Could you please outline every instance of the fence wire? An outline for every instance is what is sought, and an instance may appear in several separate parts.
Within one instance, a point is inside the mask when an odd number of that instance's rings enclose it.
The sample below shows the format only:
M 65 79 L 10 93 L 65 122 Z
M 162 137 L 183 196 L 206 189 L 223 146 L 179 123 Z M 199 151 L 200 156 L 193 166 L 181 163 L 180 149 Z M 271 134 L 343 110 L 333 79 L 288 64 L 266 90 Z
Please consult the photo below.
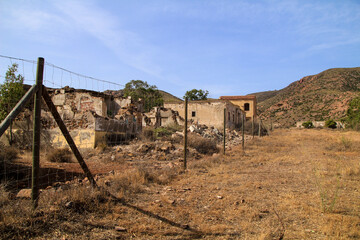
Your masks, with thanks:
M 198 102 L 190 102 L 188 108 L 188 151 L 184 150 L 184 103 L 180 101 L 159 106 L 159 99 L 140 97 L 138 101 L 125 97 L 122 90 L 125 85 L 88 76 L 45 62 L 43 83 L 59 115 L 54 117 L 43 98 L 41 109 L 41 133 L 39 186 L 45 194 L 62 192 L 89 181 L 81 166 L 70 149 L 75 146 L 80 150 L 82 157 L 98 184 L 104 187 L 115 196 L 126 193 L 130 187 L 125 187 L 126 182 L 133 181 L 134 177 L 149 176 L 149 172 L 155 173 L 158 182 L 166 182 L 166 177 L 170 178 L 183 166 L 184 152 L 188 157 L 188 161 L 194 161 L 202 156 L 221 152 L 225 132 L 226 136 L 226 148 L 241 144 L 243 140 L 241 130 L 247 135 L 245 140 L 258 135 L 260 122 L 243 121 L 244 112 L 224 101 L 210 101 L 206 105 L 212 116 L 204 116 Z M 5 185 L 7 190 L 17 193 L 20 189 L 31 189 L 32 179 L 33 106 L 33 100 L 31 100 L 0 139 L 0 177 L 1 185 Z M 24 93 L 35 83 L 37 65 L 36 61 L 0 55 L 0 84 L 5 83 L 7 70 L 14 64 L 18 66 L 17 71 L 24 79 Z M 74 142 L 70 147 L 57 123 L 59 120 L 64 123 Z M 18 100 L 14 99 L 8 105 L 14 107 Z M 210 119 L 216 115 L 216 124 Z M 220 104 L 219 108 L 212 107 Z M 226 124 L 224 132 L 224 119 Z

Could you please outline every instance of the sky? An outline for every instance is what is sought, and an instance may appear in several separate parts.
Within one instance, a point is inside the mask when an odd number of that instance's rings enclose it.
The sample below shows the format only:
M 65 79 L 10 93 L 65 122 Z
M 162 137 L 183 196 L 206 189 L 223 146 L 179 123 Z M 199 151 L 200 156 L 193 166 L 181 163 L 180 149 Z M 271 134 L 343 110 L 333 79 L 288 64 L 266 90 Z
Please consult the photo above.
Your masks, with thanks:
M 211 98 L 227 95 L 245 95 L 251 93 L 284 88 L 292 82 L 308 75 L 313 75 L 330 68 L 360 66 L 360 0 L 286 0 L 282 1 L 272 0 L 134 0 L 57 0 L 0 0 L 0 55 L 32 60 L 36 61 L 38 57 L 44 57 L 45 61 L 73 72 L 123 85 L 132 80 L 142 80 L 174 95 L 181 98 L 187 90 L 196 89 L 208 90 Z M 79 78 L 79 85 L 83 88 L 89 88 L 86 78 Z M 51 79 L 57 83 L 59 77 L 64 78 L 59 72 Z M 4 76 L 7 66 L 1 66 L 0 74 Z M 8 63 L 0 60 L 0 66 Z

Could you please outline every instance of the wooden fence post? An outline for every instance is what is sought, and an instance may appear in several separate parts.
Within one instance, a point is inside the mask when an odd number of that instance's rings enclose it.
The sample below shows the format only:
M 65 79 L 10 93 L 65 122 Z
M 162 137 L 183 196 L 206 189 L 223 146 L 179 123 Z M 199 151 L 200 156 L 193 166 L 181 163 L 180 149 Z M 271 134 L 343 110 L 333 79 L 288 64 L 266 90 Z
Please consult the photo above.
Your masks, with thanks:
M 224 124 L 223 129 L 224 127 L 223 132 L 223 153 L 225 156 L 226 150 L 226 146 L 225 148 L 226 142 L 226 108 L 224 108 Z
M 253 139 L 255 134 L 254 131 L 254 115 L 252 118 L 252 137 Z
M 258 136 L 261 137 L 261 127 L 262 123 L 260 118 L 259 120 L 259 130 L 258 128 L 259 132 L 258 130 Z
M 242 119 L 242 149 L 244 152 L 245 146 L 245 140 L 244 136 L 245 128 L 245 118 L 244 120 L 245 116 L 243 114 Z
M 186 96 L 185 101 L 184 105 L 185 104 L 184 108 L 185 112 L 185 116 L 184 131 L 184 163 L 183 167 L 185 171 L 187 167 L 187 130 L 188 114 L 188 99 Z
M 47 105 L 59 127 L 63 135 L 78 161 L 82 169 L 86 175 L 88 179 L 94 188 L 97 187 L 96 181 L 94 179 L 91 173 L 81 155 L 65 125 L 57 111 L 56 107 L 53 103 L 45 87 L 44 86 L 42 93 L 42 95 Z
M 36 84 L 38 88 L 34 98 L 34 107 L 33 130 L 33 141 L 32 150 L 33 154 L 32 173 L 32 192 L 31 197 L 34 210 L 38 206 L 39 190 L 39 178 L 40 156 L 40 136 L 41 127 L 40 123 L 41 113 L 41 104 L 43 80 L 44 62 L 44 58 L 38 58 L 36 78 Z

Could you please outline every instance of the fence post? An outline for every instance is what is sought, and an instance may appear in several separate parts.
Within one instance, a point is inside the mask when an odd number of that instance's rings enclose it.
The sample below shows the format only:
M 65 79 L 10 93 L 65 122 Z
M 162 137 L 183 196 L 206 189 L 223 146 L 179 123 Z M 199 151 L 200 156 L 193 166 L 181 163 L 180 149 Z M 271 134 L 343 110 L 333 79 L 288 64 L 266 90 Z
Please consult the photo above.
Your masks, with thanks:
M 254 133 L 254 115 L 252 118 L 252 137 L 253 139 L 255 134 Z
M 226 151 L 225 147 L 226 143 L 226 108 L 224 108 L 224 124 L 223 129 L 224 127 L 223 132 L 223 153 L 225 156 Z
M 185 101 L 185 108 L 184 106 L 185 110 L 185 115 L 184 132 L 184 163 L 183 167 L 185 171 L 187 167 L 187 130 L 188 114 L 188 99 L 186 96 Z
M 39 57 L 38 60 L 37 67 L 36 80 L 36 84 L 38 88 L 34 98 L 34 107 L 33 130 L 33 143 L 32 150 L 33 154 L 32 173 L 32 192 L 31 197 L 34 210 L 38 206 L 39 190 L 39 177 L 40 155 L 40 134 L 41 128 L 40 124 L 41 110 L 42 86 L 43 82 L 44 58 Z
M 244 120 L 245 116 L 243 114 L 242 119 L 242 149 L 244 152 L 245 146 L 245 140 L 244 136 L 245 128 L 245 118 Z
M 258 128 L 259 132 L 258 130 L 258 136 L 261 137 L 261 127 L 262 123 L 260 118 L 259 120 L 259 130 Z

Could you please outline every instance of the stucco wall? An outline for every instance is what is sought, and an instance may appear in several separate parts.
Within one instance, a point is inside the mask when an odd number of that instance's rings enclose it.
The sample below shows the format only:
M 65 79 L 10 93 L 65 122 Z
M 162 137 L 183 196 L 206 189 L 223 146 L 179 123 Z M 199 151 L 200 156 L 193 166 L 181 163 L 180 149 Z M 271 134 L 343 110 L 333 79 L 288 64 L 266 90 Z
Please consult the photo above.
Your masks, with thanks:
M 239 125 L 241 122 L 241 117 L 243 114 L 239 107 L 234 105 L 227 101 L 217 100 L 219 101 L 190 101 L 188 104 L 188 120 L 192 120 L 194 123 L 203 124 L 209 126 L 213 126 L 217 128 L 223 128 L 224 120 L 224 108 L 226 108 L 226 118 L 227 127 L 233 129 L 240 126 Z M 164 106 L 166 108 L 170 108 L 173 110 L 178 111 L 180 116 L 183 118 L 185 117 L 184 104 L 182 103 L 165 103 Z M 195 116 L 192 115 L 194 111 Z

